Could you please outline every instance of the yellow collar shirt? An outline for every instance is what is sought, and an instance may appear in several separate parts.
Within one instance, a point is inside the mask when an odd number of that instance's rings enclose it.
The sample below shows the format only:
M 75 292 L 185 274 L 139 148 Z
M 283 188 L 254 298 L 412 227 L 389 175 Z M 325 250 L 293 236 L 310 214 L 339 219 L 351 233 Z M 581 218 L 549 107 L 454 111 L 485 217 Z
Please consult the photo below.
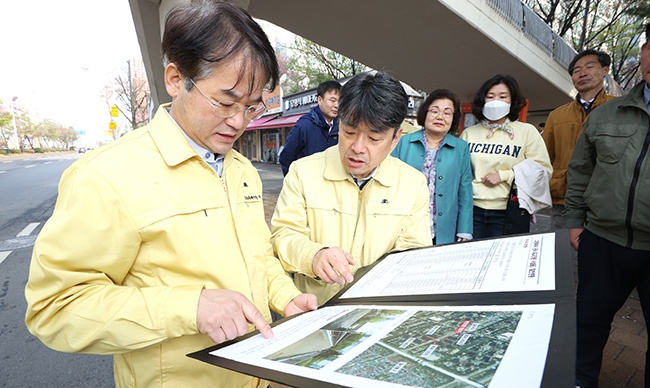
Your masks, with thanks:
M 258 173 L 248 160 L 235 151 L 226 153 L 222 178 L 189 145 L 182 132 L 162 106 L 149 124 L 83 157 L 66 170 L 60 182 L 58 199 L 52 216 L 43 228 L 35 243 L 26 294 L 28 304 L 26 323 L 31 332 L 52 349 L 69 352 L 114 354 L 115 384 L 119 387 L 216 387 L 255 387 L 265 382 L 187 358 L 186 354 L 212 345 L 210 338 L 198 333 L 196 319 L 199 295 L 203 288 L 227 289 L 241 292 L 271 321 L 269 305 L 278 313 L 299 293 L 272 253 L 262 201 L 262 185 Z
M 389 155 L 377 168 L 372 179 L 360 190 L 351 175 L 346 172 L 341 162 L 338 147 L 334 146 L 324 151 L 293 162 L 285 178 L 272 220 L 272 240 L 275 251 L 287 271 L 295 273 L 294 281 L 301 291 L 316 294 L 320 306 L 342 288 L 335 284 L 327 284 L 315 278 L 312 268 L 313 257 L 321 248 L 337 246 L 350 253 L 357 263 L 353 273 L 360 267 L 371 264 L 387 252 L 431 245 L 432 240 L 429 222 L 429 193 L 423 173 Z

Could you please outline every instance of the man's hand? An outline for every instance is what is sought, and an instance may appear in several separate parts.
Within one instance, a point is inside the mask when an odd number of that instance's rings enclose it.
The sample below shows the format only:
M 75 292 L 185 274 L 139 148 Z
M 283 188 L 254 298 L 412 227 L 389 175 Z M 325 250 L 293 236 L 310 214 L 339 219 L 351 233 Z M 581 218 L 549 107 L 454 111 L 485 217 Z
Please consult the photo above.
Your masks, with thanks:
M 580 240 L 580 236 L 581 234 L 584 230 L 584 228 L 570 228 L 569 231 L 569 235 L 570 243 L 572 247 L 575 251 L 578 251 Z
M 266 321 L 261 313 L 248 299 L 238 292 L 228 290 L 210 289 L 203 289 L 198 304 L 197 321 L 197 325 L 199 332 L 206 334 L 217 344 L 240 336 L 246 334 L 247 330 L 247 323 L 255 325 L 265 338 L 273 338 L 273 333 L 270 326 Z
M 488 187 L 494 187 L 500 183 L 501 183 L 501 179 L 499 173 L 497 172 L 493 172 L 495 173 L 490 173 L 481 178 L 481 182 Z
M 332 247 L 319 250 L 314 257 L 312 264 L 312 270 L 320 279 L 330 284 L 337 283 L 341 285 L 354 281 L 350 269 L 350 265 L 356 265 L 356 262 L 350 254 L 339 247 Z
M 317 297 L 312 294 L 302 294 L 297 296 L 292 300 L 288 303 L 284 310 L 284 315 L 285 317 L 300 313 L 317 309 Z

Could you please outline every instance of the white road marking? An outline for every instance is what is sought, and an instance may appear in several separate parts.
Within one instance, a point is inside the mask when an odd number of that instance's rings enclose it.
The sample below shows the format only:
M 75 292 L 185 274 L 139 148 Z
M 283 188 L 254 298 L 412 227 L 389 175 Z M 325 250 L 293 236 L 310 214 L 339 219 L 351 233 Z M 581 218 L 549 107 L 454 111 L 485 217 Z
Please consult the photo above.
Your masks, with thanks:
M 49 162 L 45 162 L 44 164 L 49 164 L 53 162 L 51 161 L 47 161 Z
M 37 166 L 35 165 L 28 165 L 23 168 L 29 168 Z
M 5 252 L 0 252 L 0 263 L 2 263 L 12 252 L 13 251 L 9 251 Z
M 3 170 L 4 171 L 0 171 L 0 174 L 7 172 Z
M 33 230 L 40 224 L 38 223 L 30 223 L 19 233 L 18 234 L 16 237 L 21 237 L 30 235 Z
M 3 163 L 11 163 L 14 161 L 10 160 L 6 160 L 8 161 L 3 161 Z

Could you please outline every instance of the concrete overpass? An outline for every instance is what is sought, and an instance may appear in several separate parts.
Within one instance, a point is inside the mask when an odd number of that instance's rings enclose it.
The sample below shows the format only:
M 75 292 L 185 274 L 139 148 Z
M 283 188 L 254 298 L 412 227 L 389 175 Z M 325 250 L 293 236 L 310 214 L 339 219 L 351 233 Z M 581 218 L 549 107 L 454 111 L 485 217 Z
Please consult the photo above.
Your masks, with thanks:
M 513 75 L 519 82 L 523 93 L 530 101 L 529 114 L 545 113 L 570 100 L 573 87 L 566 69 L 575 52 L 527 7 L 517 0 L 329 0 L 325 3 L 301 0 L 233 0 L 249 11 L 253 17 L 268 21 L 376 69 L 388 71 L 407 84 L 427 92 L 437 88 L 449 88 L 458 94 L 463 101 L 470 101 L 478 88 L 485 80 L 498 73 Z M 164 88 L 160 49 L 161 31 L 165 15 L 174 5 L 189 0 L 129 0 L 155 106 L 170 99 Z

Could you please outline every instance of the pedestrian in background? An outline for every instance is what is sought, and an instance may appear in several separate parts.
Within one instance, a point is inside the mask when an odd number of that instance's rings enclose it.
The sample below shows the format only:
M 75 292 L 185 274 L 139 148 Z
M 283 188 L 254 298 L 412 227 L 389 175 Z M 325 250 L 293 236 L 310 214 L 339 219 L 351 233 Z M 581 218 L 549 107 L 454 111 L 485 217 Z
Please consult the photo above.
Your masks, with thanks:
M 299 119 L 290 132 L 285 142 L 284 147 L 280 155 L 280 162 L 284 175 L 287 175 L 290 166 L 292 162 L 303 157 L 322 151 L 338 143 L 338 114 L 339 96 L 341 85 L 336 81 L 327 81 L 320 84 L 317 89 L 317 99 L 318 105 L 313 108 Z
M 568 71 L 571 76 L 574 86 L 578 92 L 574 100 L 555 109 L 549 114 L 544 131 L 543 138 L 546 145 L 553 168 L 553 174 L 550 181 L 550 188 L 553 205 L 551 212 L 551 225 L 553 229 L 566 229 L 567 225 L 564 216 L 564 198 L 566 194 L 567 176 L 567 168 L 578 137 L 588 114 L 601 105 L 615 97 L 606 93 L 603 87 L 603 81 L 609 70 L 611 59 L 607 53 L 594 50 L 585 50 L 576 55 L 569 66 Z
M 472 174 L 469 150 L 467 143 L 448 132 L 458 130 L 461 114 L 460 99 L 448 89 L 436 89 L 430 93 L 420 106 L 417 113 L 417 122 L 423 129 L 402 137 L 392 154 L 423 173 L 426 178 L 430 196 L 430 225 L 434 244 L 442 244 L 472 239 L 473 222 L 472 218 L 473 206 L 472 183 Z
M 518 121 L 519 115 L 526 102 L 520 91 L 518 83 L 512 76 L 499 74 L 486 81 L 479 89 L 473 100 L 472 111 L 479 123 L 464 130 L 460 137 L 468 143 L 470 152 L 473 175 L 473 235 L 475 239 L 489 237 L 503 236 L 505 232 L 506 209 L 515 175 L 514 166 L 528 159 L 536 162 L 537 168 L 545 170 L 549 178 L 552 170 L 547 151 L 541 136 L 533 125 Z
M 572 247 L 578 251 L 577 331 L 576 386 L 597 387 L 601 368 L 603 351 L 608 339 L 614 314 L 623 306 L 633 289 L 637 289 L 645 320 L 650 323 L 650 197 L 647 193 L 650 189 L 650 44 L 650 23 L 646 27 L 646 40 L 641 49 L 640 69 L 643 80 L 626 95 L 610 101 L 590 113 L 579 136 L 568 166 L 568 185 L 565 199 L 566 217 Z M 650 386 L 650 365 L 646 352 L 645 369 L 645 387 Z
M 266 338 L 272 337 L 270 308 L 285 315 L 316 309 L 316 297 L 300 293 L 272 253 L 269 230 L 264 217 L 261 179 L 250 162 L 231 148 L 250 121 L 263 115 L 262 91 L 267 82 L 272 88 L 278 81 L 278 67 L 273 49 L 260 26 L 242 8 L 227 2 L 208 1 L 183 5 L 172 10 L 166 18 L 162 46 L 165 85 L 173 103 L 161 105 L 151 123 L 77 160 L 62 176 L 55 210 L 36 240 L 25 294 L 28 304 L 26 323 L 31 332 L 48 346 L 59 351 L 114 355 L 114 375 L 116 387 L 266 387 L 267 382 L 190 359 L 187 354 L 239 336 L 257 327 Z
M 295 274 L 294 279 L 298 288 L 317 295 L 319 304 L 323 304 L 353 279 L 353 275 L 359 267 L 371 264 L 387 252 L 431 245 L 431 236 L 429 224 L 429 195 L 423 174 L 389 155 L 399 140 L 401 132 L 400 127 L 407 113 L 408 98 L 400 82 L 386 73 L 378 72 L 376 74 L 362 73 L 351 78 L 342 88 L 340 102 L 340 136 L 338 145 L 294 162 L 285 178 L 272 219 L 272 241 L 276 252 L 286 270 Z

